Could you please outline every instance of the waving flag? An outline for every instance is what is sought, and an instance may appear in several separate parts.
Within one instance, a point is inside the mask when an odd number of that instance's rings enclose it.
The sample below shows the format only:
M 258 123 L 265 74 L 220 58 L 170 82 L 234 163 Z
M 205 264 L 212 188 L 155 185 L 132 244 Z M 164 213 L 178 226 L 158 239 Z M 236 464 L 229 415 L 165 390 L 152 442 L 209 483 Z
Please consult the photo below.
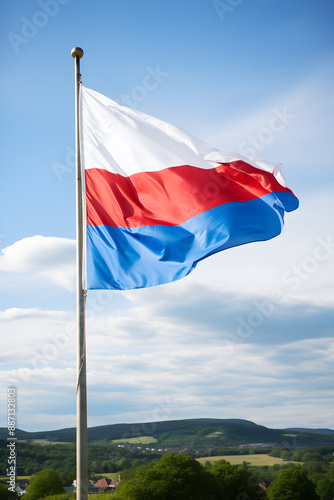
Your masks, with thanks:
M 261 160 L 219 151 L 200 140 L 163 121 L 123 106 L 92 90 L 81 87 L 82 153 L 85 178 L 87 221 L 87 288 L 124 290 L 147 287 L 171 282 L 186 276 L 200 260 L 219 251 L 242 244 L 273 238 L 282 231 L 284 212 L 298 208 L 298 200 L 286 186 L 279 167 Z

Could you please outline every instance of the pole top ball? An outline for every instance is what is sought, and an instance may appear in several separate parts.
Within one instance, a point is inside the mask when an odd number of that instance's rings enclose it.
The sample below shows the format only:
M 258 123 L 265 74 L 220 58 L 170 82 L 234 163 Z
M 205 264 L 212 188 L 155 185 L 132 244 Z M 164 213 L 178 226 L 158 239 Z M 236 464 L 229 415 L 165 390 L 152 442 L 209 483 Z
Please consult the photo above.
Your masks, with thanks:
M 74 58 L 78 57 L 79 59 L 83 57 L 84 53 L 82 49 L 79 47 L 74 47 L 71 52 L 72 57 Z

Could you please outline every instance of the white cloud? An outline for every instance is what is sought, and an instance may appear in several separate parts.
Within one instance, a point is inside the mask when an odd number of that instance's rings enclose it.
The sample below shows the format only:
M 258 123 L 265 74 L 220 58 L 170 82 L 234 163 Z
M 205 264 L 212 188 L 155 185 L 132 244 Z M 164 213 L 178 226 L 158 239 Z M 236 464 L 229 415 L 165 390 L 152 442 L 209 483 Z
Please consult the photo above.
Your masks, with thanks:
M 196 417 L 247 418 L 266 425 L 282 427 L 291 425 L 330 426 L 330 372 L 334 363 L 334 347 L 332 339 L 321 337 L 321 330 L 313 331 L 314 338 L 294 339 L 293 326 L 288 324 L 297 312 L 301 315 L 311 307 L 306 301 L 287 302 L 281 314 L 286 317 L 285 332 L 271 344 L 253 342 L 255 334 L 232 344 L 224 342 L 214 332 L 231 328 L 231 318 L 244 310 L 245 304 L 237 295 L 220 294 L 210 310 L 210 306 L 218 291 L 214 288 L 193 288 L 183 285 L 182 290 L 171 286 L 138 292 L 124 293 L 102 306 L 102 297 L 91 297 L 92 316 L 87 328 L 87 350 L 89 425 L 99 425 L 121 421 L 134 422 Z M 17 385 L 20 401 L 19 427 L 28 430 L 43 430 L 75 425 L 74 415 L 76 366 L 74 325 L 72 315 L 58 311 L 13 309 L 0 313 L 1 328 L 7 338 L 12 338 L 11 352 L 1 352 L 8 368 L 0 372 L 0 379 L 4 385 Z M 66 330 L 71 342 L 65 345 L 63 335 Z M 199 310 L 199 296 L 202 292 L 202 312 Z M 317 418 L 320 403 L 323 410 Z M 217 314 L 219 307 L 220 303 L 223 314 Z M 229 320 L 226 311 L 232 308 Z M 131 296 L 131 302 L 126 300 L 125 296 Z
M 110 421 L 125 415 L 129 406 L 133 408 L 133 413 L 127 415 L 127 421 L 154 420 L 151 415 L 156 414 L 162 419 L 168 419 L 204 416 L 248 418 L 271 426 L 275 424 L 279 426 L 299 425 L 300 407 L 304 412 L 302 423 L 310 426 L 314 422 L 319 402 L 324 406 L 324 414 L 317 418 L 321 425 L 332 426 L 329 416 L 331 394 L 323 378 L 330 382 L 330 377 L 315 378 L 313 369 L 323 370 L 327 374 L 333 362 L 333 355 L 329 356 L 327 351 L 332 350 L 333 341 L 329 339 L 319 339 L 317 343 L 324 349 L 314 349 L 315 343 L 304 341 L 292 347 L 297 355 L 294 364 L 286 364 L 284 348 L 280 354 L 274 349 L 262 349 L 246 344 L 236 346 L 233 353 L 217 345 L 188 346 L 187 348 L 155 349 L 148 355 L 90 355 L 89 384 L 91 388 L 95 410 L 101 417 L 94 417 L 95 424 L 105 422 L 105 415 L 110 415 L 111 407 L 115 412 Z M 312 366 L 309 371 L 302 357 L 303 352 Z M 276 415 L 272 414 L 272 406 L 275 406 Z M 281 410 L 285 413 L 285 418 L 281 419 Z M 284 412 L 288 405 L 289 413 Z
M 2 387 L 16 386 L 17 402 L 16 426 L 21 429 L 34 431 L 49 430 L 75 426 L 75 390 L 76 368 L 61 368 L 45 367 L 40 369 L 18 368 L 11 370 L 4 370 L 0 371 L 0 383 Z M 0 395 L 0 403 L 2 408 L 6 407 L 5 402 L 6 392 L 2 391 Z M 5 416 L 1 415 L 4 421 Z
M 37 308 L 24 309 L 22 308 L 11 308 L 4 311 L 0 311 L 0 326 L 3 336 L 6 340 L 6 348 L 1 352 L 0 357 L 1 362 L 9 366 L 13 364 L 21 369 L 28 367 L 38 368 L 62 364 L 67 360 L 75 359 L 75 343 L 76 332 L 73 314 L 64 311 L 44 310 Z
M 283 171 L 288 179 L 297 178 L 294 174 L 302 175 L 303 180 L 311 181 L 312 177 L 316 177 L 318 182 L 320 172 L 329 174 L 332 170 L 334 153 L 332 137 L 333 133 L 333 119 L 334 99 L 330 82 L 333 77 L 332 60 L 329 60 L 306 80 L 301 80 L 288 94 L 277 96 L 277 99 L 263 104 L 262 109 L 257 105 L 252 111 L 219 125 L 215 124 L 216 130 L 210 132 L 208 142 L 224 150 L 240 152 L 247 154 L 246 150 L 256 150 L 251 154 L 271 161 L 283 163 Z
M 32 308 L 28 309 L 20 308 L 11 308 L 4 311 L 0 311 L 0 320 L 5 320 L 9 321 L 14 320 L 26 318 L 31 318 L 35 319 L 43 317 L 47 317 L 51 318 L 52 317 L 62 319 L 65 315 L 65 313 L 61 311 L 52 311 L 42 310 L 38 308 Z
M 37 273 L 38 276 L 45 278 L 50 282 L 71 291 L 75 290 L 75 241 L 70 239 L 54 237 L 47 237 L 39 235 L 35 235 L 18 241 L 2 250 L 2 255 L 0 255 L 0 270 L 9 272 L 24 273 L 28 273 L 32 276 Z

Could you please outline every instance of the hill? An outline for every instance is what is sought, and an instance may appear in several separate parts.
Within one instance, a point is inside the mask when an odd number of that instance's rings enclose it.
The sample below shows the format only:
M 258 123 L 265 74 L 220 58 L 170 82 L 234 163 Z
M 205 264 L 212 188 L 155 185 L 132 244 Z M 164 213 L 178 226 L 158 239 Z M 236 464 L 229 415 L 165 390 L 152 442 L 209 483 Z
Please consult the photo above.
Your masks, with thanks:
M 172 420 L 157 422 L 106 425 L 88 428 L 88 442 L 94 442 L 99 441 L 110 442 L 114 440 L 124 440 L 146 436 L 153 436 L 156 447 L 172 447 L 192 449 L 197 448 L 218 448 L 245 445 L 252 445 L 256 444 L 272 446 L 334 446 L 334 431 L 329 429 L 308 429 L 300 428 L 278 429 L 271 429 L 247 420 L 239 419 L 227 419 L 199 418 L 197 419 Z M 16 431 L 16 437 L 20 440 L 31 440 L 42 439 L 53 442 L 75 442 L 75 428 L 65 428 L 60 430 L 36 432 L 28 432 L 18 429 Z M 8 435 L 7 428 L 0 428 L 0 439 L 6 439 Z
M 310 428 L 289 428 L 284 430 L 287 432 L 297 432 L 306 433 L 321 434 L 334 435 L 334 430 L 325 428 L 314 429 Z

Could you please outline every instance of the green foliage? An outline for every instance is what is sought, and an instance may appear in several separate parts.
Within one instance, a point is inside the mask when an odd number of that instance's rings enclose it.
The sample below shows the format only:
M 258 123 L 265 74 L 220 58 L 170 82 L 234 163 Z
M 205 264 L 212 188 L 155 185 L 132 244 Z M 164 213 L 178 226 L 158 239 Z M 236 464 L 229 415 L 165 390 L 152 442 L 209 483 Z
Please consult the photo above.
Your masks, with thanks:
M 94 495 L 89 495 L 89 500 L 115 500 L 116 498 L 115 494 L 113 493 L 106 493 L 108 494 L 103 494 L 103 496 L 99 495 L 100 494 Z
M 17 442 L 18 462 L 18 475 L 32 475 L 45 468 L 55 469 L 59 472 L 70 472 L 75 465 L 75 444 L 67 444 L 63 445 L 57 444 L 52 445 L 48 444 L 45 445 L 34 443 Z M 0 473 L 5 474 L 7 450 L 6 447 L 6 443 L 2 441 L 0 444 Z
M 310 474 L 321 473 L 324 471 L 324 464 L 321 462 L 313 461 L 309 461 L 305 463 L 304 463 L 302 467 L 304 469 Z
M 139 471 L 134 478 L 127 481 L 122 481 L 115 494 L 113 499 L 159 500 L 209 500 L 217 498 L 215 495 L 215 484 L 213 478 L 208 471 L 195 460 L 189 456 L 166 454 L 159 461 L 143 470 Z
M 334 479 L 334 462 L 332 462 L 329 466 L 327 473 L 327 475 L 330 479 Z
M 303 454 L 304 454 L 303 450 L 298 449 L 294 449 L 293 453 L 292 451 L 291 460 L 294 461 L 301 462 L 302 460 Z
M 137 445 L 129 445 L 129 448 L 119 447 L 108 442 L 89 443 L 89 458 L 88 462 L 90 477 L 100 475 L 102 476 L 108 472 L 122 472 L 122 485 L 134 478 L 141 470 L 145 475 L 150 463 L 152 470 L 161 458 L 161 454 L 147 450 L 138 449 Z M 28 443 L 17 441 L 19 461 L 19 475 L 32 475 L 45 468 L 56 470 L 61 480 L 63 486 L 69 486 L 75 477 L 75 447 L 71 444 L 52 444 Z M 323 500 L 333 500 L 332 490 L 334 479 L 333 446 L 305 448 L 279 447 L 265 451 L 275 457 L 298 461 L 307 460 L 298 469 L 304 469 L 306 475 L 313 483 L 319 498 Z M 188 442 L 189 446 L 187 452 L 192 456 L 242 455 L 259 452 L 263 453 L 265 449 L 228 448 L 224 447 L 219 449 L 213 444 L 217 438 L 224 437 L 219 426 L 193 426 L 189 429 L 177 430 L 179 441 L 174 441 L 178 445 L 173 452 L 177 454 L 181 443 Z M 247 486 L 256 489 L 259 483 L 263 483 L 267 486 L 275 482 L 282 470 L 296 468 L 294 464 L 288 462 L 271 467 L 267 465 L 254 467 L 249 456 L 249 464 L 246 457 L 242 468 L 249 474 Z M 6 464 L 8 452 L 5 441 L 0 442 L 0 474 L 6 475 Z M 254 491 L 245 488 L 234 496 L 241 500 L 246 493 L 251 500 Z M 218 478 L 213 476 L 208 461 L 203 468 L 217 485 Z M 203 442 L 203 448 L 194 448 L 191 442 Z M 164 434 L 174 440 L 174 433 L 170 431 Z M 105 500 L 112 493 L 107 493 L 102 496 Z M 132 500 L 137 497 L 120 497 Z M 122 491 L 124 486 L 120 486 L 118 496 Z M 240 481 L 245 479 L 242 475 L 238 477 Z M 255 499 L 261 499 L 260 493 Z M 58 495 L 69 495 L 63 492 Z M 5 484 L 6 492 L 9 485 Z M 213 447 L 208 449 L 208 443 Z M 27 495 L 24 500 L 30 500 Z M 52 495 L 48 490 L 47 495 Z M 223 498 L 218 496 L 219 500 Z
M 241 466 L 236 465 L 232 465 L 228 463 L 222 463 L 216 462 L 209 470 L 215 479 L 218 486 L 217 491 L 220 495 L 215 498 L 222 498 L 225 500 L 234 500 L 242 496 L 250 500 L 260 500 L 263 496 L 263 492 L 259 487 L 259 483 L 256 477 L 252 477 L 251 473 Z
M 307 451 L 309 452 L 304 453 L 304 454 L 302 457 L 302 462 L 314 461 L 318 461 L 318 462 L 323 460 L 323 458 L 319 453 L 311 452 Z
M 316 492 L 321 500 L 332 500 L 334 497 L 334 480 L 332 480 L 326 477 L 324 477 L 319 479 L 316 486 Z
M 73 467 L 71 471 L 66 471 L 59 473 L 59 475 L 62 481 L 63 486 L 68 486 L 72 484 L 74 479 L 76 479 L 76 467 Z
M 122 475 L 122 480 L 114 496 L 114 500 L 214 500 L 232 500 L 244 498 L 250 500 L 261 500 L 264 492 L 259 488 L 257 478 L 240 466 L 233 466 L 223 460 L 210 467 L 204 467 L 190 456 L 180 454 L 176 455 L 167 454 L 153 465 L 139 470 L 133 478 L 126 480 Z
M 292 467 L 281 471 L 267 489 L 267 500 L 320 500 L 315 490 L 315 486 L 308 477 L 306 471 L 296 467 Z
M 159 447 L 166 447 L 171 449 L 178 448 L 186 449 L 190 452 L 193 453 L 200 449 L 206 449 L 229 446 L 235 446 L 249 442 L 254 442 L 254 440 L 261 442 L 263 438 L 267 439 L 267 434 L 273 433 L 272 438 L 273 440 L 278 438 L 277 433 L 257 425 L 250 422 L 238 423 L 223 423 L 214 425 L 206 424 L 195 424 L 190 421 L 190 425 L 186 428 L 178 429 L 173 429 L 162 432 L 157 432 L 153 435 L 157 440 L 156 445 Z
M 292 452 L 287 450 L 286 450 L 281 453 L 281 458 L 284 460 L 288 461 L 292 460 Z
M 271 456 L 278 458 L 281 458 L 282 450 L 282 448 L 280 448 L 276 447 L 278 448 L 273 448 L 268 454 Z
M 51 469 L 44 469 L 39 472 L 31 479 L 27 488 L 27 493 L 25 496 L 25 500 L 38 500 L 47 496 L 53 495 L 59 493 L 64 493 L 62 482 L 57 472 Z
M 65 492 L 67 493 L 53 495 L 45 497 L 44 496 L 44 500 L 75 500 L 76 498 L 76 493 L 71 492 Z
M 312 474 L 311 479 L 316 485 L 316 492 L 321 500 L 333 500 L 334 496 L 334 463 L 332 462 L 329 466 L 325 474 Z
M 18 476 L 25 475 L 30 476 L 40 471 L 45 468 L 49 468 L 57 471 L 61 478 L 64 486 L 70 485 L 75 477 L 75 445 L 71 444 L 48 444 L 17 442 L 18 458 Z M 146 465 L 160 456 L 160 454 L 147 452 L 144 455 L 141 450 L 131 450 L 106 443 L 88 444 L 88 467 L 90 474 L 101 474 L 111 472 L 117 472 L 126 468 L 130 468 L 142 465 Z M 0 440 L 0 475 L 6 475 L 6 466 L 8 457 L 7 442 Z
M 16 493 L 13 492 L 8 490 L 8 483 L 7 485 L 3 484 L 0 484 L 0 498 L 1 500 L 5 500 L 16 499 L 17 497 Z

